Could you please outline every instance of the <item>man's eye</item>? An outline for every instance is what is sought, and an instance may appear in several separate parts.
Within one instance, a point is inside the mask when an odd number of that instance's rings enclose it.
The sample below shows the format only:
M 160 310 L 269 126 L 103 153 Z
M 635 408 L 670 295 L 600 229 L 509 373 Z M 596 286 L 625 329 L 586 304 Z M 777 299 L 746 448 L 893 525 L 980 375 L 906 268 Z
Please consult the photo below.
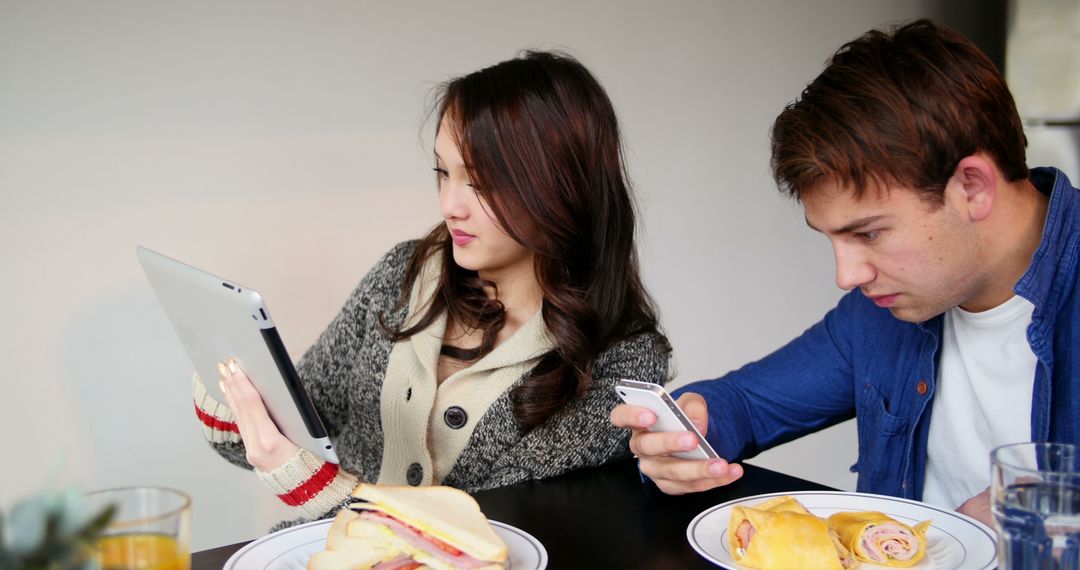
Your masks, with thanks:
M 865 241 L 873 241 L 879 237 L 880 231 L 868 231 L 866 232 L 858 232 L 854 234 L 856 238 Z

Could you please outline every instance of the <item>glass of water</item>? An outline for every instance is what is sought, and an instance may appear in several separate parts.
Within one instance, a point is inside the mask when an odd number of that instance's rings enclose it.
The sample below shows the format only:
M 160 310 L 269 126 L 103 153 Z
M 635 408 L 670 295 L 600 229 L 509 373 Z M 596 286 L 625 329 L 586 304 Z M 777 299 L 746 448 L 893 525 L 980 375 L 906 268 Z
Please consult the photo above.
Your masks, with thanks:
M 998 447 L 991 452 L 992 483 L 991 488 L 993 517 L 998 533 L 998 557 L 1001 570 L 1080 570 L 1080 445 L 1045 443 L 1018 443 Z

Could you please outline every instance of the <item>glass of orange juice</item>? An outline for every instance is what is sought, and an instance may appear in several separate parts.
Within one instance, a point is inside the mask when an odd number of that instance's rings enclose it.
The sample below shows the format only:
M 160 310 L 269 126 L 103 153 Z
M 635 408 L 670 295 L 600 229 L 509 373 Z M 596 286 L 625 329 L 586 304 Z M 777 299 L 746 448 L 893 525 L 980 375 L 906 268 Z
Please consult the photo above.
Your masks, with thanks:
M 96 513 L 110 504 L 115 508 L 113 518 L 97 542 L 97 559 L 102 570 L 190 570 L 190 496 L 180 491 L 159 487 L 128 487 L 94 492 L 87 495 L 87 508 Z

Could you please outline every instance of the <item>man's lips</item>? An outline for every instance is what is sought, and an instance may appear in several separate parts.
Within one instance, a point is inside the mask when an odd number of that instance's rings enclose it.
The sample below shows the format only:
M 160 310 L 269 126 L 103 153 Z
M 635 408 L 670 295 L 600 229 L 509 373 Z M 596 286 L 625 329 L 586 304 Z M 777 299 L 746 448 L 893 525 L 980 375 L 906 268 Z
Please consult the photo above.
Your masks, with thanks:
M 887 308 L 894 304 L 894 303 L 899 296 L 899 293 L 873 296 L 867 295 L 877 307 Z
M 475 239 L 475 236 L 466 232 L 459 230 L 452 230 L 451 233 L 452 239 L 455 245 L 461 246 L 465 245 L 474 239 Z

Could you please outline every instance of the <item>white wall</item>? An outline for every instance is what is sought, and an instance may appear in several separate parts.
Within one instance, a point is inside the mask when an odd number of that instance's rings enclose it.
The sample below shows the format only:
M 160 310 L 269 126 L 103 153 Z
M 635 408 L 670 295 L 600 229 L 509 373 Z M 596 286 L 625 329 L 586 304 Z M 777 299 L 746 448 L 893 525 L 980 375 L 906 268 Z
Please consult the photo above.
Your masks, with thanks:
M 205 445 L 191 409 L 188 364 L 135 260 L 135 245 L 144 244 L 262 290 L 280 324 L 285 341 L 296 357 L 310 344 L 373 262 L 394 242 L 417 236 L 439 220 L 426 141 L 419 138 L 424 98 L 433 83 L 512 56 L 521 47 L 562 47 L 579 56 L 607 86 L 622 120 L 645 230 L 640 244 L 646 276 L 676 350 L 680 382 L 717 375 L 769 352 L 817 320 L 838 299 L 827 242 L 806 228 L 799 207 L 779 197 L 768 173 L 768 130 L 777 113 L 814 77 L 834 48 L 872 26 L 933 12 L 929 2 L 848 0 L 809 2 L 652 1 L 544 2 L 259 2 L 35 1 L 0 0 L 0 234 L 3 382 L 1 505 L 54 480 L 98 488 L 140 483 L 176 486 L 194 495 L 194 548 L 199 549 L 259 536 L 286 512 L 251 475 L 224 463 Z M 850 423 L 759 456 L 757 463 L 839 487 L 852 488 L 855 441 Z

